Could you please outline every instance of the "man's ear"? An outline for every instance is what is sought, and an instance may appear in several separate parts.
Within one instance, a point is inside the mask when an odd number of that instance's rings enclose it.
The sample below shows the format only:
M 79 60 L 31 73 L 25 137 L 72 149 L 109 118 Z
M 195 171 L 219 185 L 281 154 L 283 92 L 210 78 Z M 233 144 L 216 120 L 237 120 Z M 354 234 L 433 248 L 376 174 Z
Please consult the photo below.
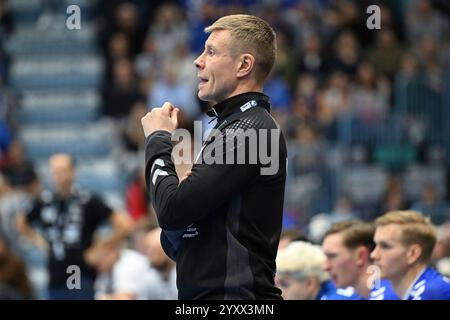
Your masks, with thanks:
M 415 263 L 420 257 L 422 254 L 422 247 L 418 244 L 413 244 L 409 246 L 407 253 L 407 263 L 411 265 Z
M 368 248 L 364 246 L 359 246 L 355 251 L 356 259 L 356 263 L 358 267 L 362 267 L 366 265 L 369 262 L 370 258 L 370 253 Z
M 255 61 L 255 60 L 254 56 L 248 53 L 244 53 L 246 54 L 241 54 L 238 59 L 239 63 L 238 64 L 237 77 L 240 78 L 244 77 L 251 73 L 254 67 Z

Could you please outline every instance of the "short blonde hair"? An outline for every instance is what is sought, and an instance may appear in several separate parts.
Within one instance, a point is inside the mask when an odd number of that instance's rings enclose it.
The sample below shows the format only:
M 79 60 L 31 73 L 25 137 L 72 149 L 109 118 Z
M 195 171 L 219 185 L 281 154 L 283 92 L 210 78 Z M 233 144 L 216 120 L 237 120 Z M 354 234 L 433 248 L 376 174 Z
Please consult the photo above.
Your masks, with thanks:
M 297 278 L 301 278 L 302 279 L 309 276 L 315 276 L 321 283 L 329 279 L 329 274 L 323 270 L 322 266 L 326 259 L 326 258 L 320 246 L 301 241 L 294 241 L 285 248 L 279 251 L 276 259 L 277 267 L 277 272 L 289 274 Z
M 406 245 L 419 244 L 423 250 L 419 260 L 423 262 L 428 263 L 431 257 L 435 244 L 436 244 L 437 234 L 436 230 L 429 218 L 416 211 L 409 210 L 407 211 L 391 211 L 376 219 L 375 223 L 376 227 L 394 224 L 401 226 L 401 240 L 402 244 Z
M 222 17 L 209 26 L 204 29 L 207 34 L 217 30 L 229 30 L 232 38 L 231 52 L 236 55 L 247 52 L 254 56 L 255 60 L 255 79 L 259 84 L 263 84 L 273 67 L 276 57 L 276 35 L 274 30 L 267 22 L 260 18 L 255 16 L 242 14 L 235 14 Z

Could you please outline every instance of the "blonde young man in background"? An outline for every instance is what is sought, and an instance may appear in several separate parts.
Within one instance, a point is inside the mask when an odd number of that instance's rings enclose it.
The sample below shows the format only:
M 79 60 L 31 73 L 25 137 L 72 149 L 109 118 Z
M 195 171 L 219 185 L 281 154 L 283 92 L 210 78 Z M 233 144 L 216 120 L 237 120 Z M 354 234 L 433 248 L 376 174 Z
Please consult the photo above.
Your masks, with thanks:
M 390 280 L 397 295 L 404 300 L 450 300 L 450 281 L 429 266 L 431 257 L 436 241 L 436 231 L 429 219 L 418 212 L 412 211 L 393 211 L 387 213 L 376 220 L 376 229 L 374 239 L 376 246 L 371 255 L 375 263 L 381 269 L 381 276 Z

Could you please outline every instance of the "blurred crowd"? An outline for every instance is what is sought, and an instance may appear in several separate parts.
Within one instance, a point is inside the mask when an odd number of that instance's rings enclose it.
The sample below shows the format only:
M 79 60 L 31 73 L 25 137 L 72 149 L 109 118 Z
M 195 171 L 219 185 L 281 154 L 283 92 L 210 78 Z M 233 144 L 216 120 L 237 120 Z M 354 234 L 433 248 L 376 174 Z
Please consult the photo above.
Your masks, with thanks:
M 168 100 L 182 110 L 181 126 L 192 131 L 194 119 L 207 125 L 209 120 L 204 114 L 210 105 L 197 99 L 197 78 L 193 61 L 202 51 L 207 36 L 202 30 L 222 15 L 237 13 L 250 13 L 262 17 L 273 26 L 277 34 L 278 49 L 276 65 L 264 90 L 271 97 L 272 113 L 284 131 L 288 142 L 289 165 L 282 241 L 307 239 L 318 244 L 333 223 L 351 219 L 372 220 L 388 211 L 412 209 L 421 212 L 442 228 L 441 236 L 447 246 L 450 217 L 449 192 L 450 136 L 447 127 L 450 122 L 450 5 L 444 0 L 365 1 L 339 0 L 244 0 L 112 1 L 98 0 L 95 9 L 95 27 L 98 45 L 105 64 L 101 91 L 103 116 L 113 121 L 120 131 L 120 144 L 127 159 L 138 163 L 145 143 L 140 120 L 146 112 Z M 12 292 L 7 286 L 17 288 L 9 298 L 45 298 L 46 273 L 42 272 L 39 249 L 16 229 L 16 217 L 28 211 L 33 200 L 42 190 L 40 179 L 19 138 L 20 122 L 16 112 L 21 108 L 16 93 L 7 83 L 12 58 L 2 44 L 14 31 L 14 21 L 6 6 L 7 0 L 0 1 L 0 294 Z M 96 299 L 126 298 L 143 299 L 176 298 L 172 264 L 161 251 L 155 217 L 147 196 L 142 165 L 134 168 L 130 182 L 123 195 L 127 213 L 136 225 L 124 241 L 106 244 L 92 254 L 99 256 Z M 418 179 L 410 181 L 404 178 L 411 165 L 423 166 L 428 177 L 428 169 L 440 169 L 437 180 Z M 381 30 L 369 30 L 366 24 L 368 5 L 380 6 Z M 352 180 L 341 176 L 344 172 L 350 177 L 356 169 L 368 173 L 369 178 L 352 188 Z M 378 170 L 371 176 L 375 164 L 385 174 L 383 184 L 378 181 Z M 377 185 L 381 186 L 368 196 L 359 196 L 363 188 L 370 190 Z M 144 270 L 149 280 L 134 278 L 139 272 L 133 268 Z M 179 167 L 180 176 L 189 168 Z M 450 255 L 447 247 L 443 257 Z

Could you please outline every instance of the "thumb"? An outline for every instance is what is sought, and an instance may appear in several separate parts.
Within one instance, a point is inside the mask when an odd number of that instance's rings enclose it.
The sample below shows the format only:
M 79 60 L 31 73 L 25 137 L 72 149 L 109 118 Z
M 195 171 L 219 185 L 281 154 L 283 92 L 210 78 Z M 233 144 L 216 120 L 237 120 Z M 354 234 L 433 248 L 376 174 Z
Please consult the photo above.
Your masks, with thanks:
M 174 127 L 178 127 L 178 115 L 180 111 L 178 108 L 176 108 L 172 111 L 171 118 L 170 116 L 172 123 L 176 126 Z

